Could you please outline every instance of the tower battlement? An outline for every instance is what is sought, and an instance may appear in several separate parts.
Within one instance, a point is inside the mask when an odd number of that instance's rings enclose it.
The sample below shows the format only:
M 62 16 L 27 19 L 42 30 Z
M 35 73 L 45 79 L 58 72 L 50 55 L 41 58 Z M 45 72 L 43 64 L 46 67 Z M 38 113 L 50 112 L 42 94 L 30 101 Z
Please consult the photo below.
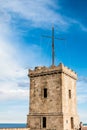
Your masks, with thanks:
M 76 72 L 65 66 L 61 63 L 57 66 L 52 66 L 48 67 L 42 66 L 35 67 L 34 70 L 29 70 L 29 72 L 28 76 L 33 77 L 41 76 L 53 74 L 58 73 L 64 73 L 69 76 L 72 77 L 72 78 L 77 80 L 77 76 Z

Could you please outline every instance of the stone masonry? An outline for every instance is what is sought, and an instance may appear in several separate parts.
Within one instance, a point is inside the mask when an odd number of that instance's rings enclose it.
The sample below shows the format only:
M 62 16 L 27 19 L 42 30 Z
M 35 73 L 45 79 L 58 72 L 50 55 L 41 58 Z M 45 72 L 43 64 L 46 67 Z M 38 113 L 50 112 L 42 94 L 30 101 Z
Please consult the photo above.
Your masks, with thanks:
M 32 130 L 78 130 L 79 126 L 79 118 L 77 113 L 76 96 L 76 86 L 77 74 L 73 71 L 62 64 L 58 65 L 60 66 L 52 66 L 48 68 L 46 67 L 35 67 L 35 69 L 33 70 L 29 70 L 30 84 L 30 101 L 29 110 L 29 114 L 27 117 L 27 127 L 31 129 Z

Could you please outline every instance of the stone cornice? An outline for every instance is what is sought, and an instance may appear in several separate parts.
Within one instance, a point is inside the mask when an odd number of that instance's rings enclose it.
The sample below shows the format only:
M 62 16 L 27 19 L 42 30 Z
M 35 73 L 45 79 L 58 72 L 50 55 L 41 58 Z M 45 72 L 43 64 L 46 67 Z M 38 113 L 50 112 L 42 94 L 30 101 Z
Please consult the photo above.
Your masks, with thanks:
M 35 69 L 33 70 L 29 70 L 29 72 L 28 76 L 31 77 L 35 77 L 48 75 L 57 74 L 63 73 L 67 75 L 76 80 L 77 80 L 77 74 L 72 70 L 65 66 L 61 63 L 60 62 L 59 66 L 52 66 L 48 68 L 49 67 L 43 67 L 45 66 L 41 67 L 35 67 Z

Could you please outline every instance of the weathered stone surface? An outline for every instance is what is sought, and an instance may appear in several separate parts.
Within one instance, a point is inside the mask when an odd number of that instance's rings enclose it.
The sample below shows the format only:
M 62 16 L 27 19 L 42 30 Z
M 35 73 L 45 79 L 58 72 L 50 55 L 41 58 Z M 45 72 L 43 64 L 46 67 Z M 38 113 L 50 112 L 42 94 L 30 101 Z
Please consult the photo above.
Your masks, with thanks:
M 29 114 L 27 118 L 27 123 L 31 130 L 44 130 L 42 129 L 51 130 L 74 130 L 75 128 L 78 129 L 79 125 L 79 118 L 77 114 L 76 103 L 76 86 L 77 74 L 73 71 L 62 64 L 61 63 L 58 67 L 54 66 L 49 67 L 51 68 L 43 67 L 37 67 L 33 70 L 29 70 L 30 84 L 30 103 Z M 46 117 L 46 128 L 43 128 L 43 117 Z M 47 88 L 47 98 L 44 97 L 44 88 Z M 73 128 L 71 128 L 71 118 L 73 118 Z M 69 97 L 69 89 L 71 92 L 71 97 Z

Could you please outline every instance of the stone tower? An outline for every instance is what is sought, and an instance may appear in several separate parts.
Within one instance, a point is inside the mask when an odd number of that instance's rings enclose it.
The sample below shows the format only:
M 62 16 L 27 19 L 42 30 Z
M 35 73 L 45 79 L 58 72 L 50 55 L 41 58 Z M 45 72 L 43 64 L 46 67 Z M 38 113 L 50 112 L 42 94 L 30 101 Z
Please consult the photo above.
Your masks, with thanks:
M 76 103 L 76 86 L 77 74 L 73 71 L 62 64 L 58 65 L 60 66 L 52 66 L 48 68 L 46 67 L 37 67 L 33 70 L 29 70 L 30 84 L 30 99 L 29 114 L 27 117 L 27 123 L 28 127 L 32 130 L 78 130 L 79 124 L 79 118 L 77 114 Z

